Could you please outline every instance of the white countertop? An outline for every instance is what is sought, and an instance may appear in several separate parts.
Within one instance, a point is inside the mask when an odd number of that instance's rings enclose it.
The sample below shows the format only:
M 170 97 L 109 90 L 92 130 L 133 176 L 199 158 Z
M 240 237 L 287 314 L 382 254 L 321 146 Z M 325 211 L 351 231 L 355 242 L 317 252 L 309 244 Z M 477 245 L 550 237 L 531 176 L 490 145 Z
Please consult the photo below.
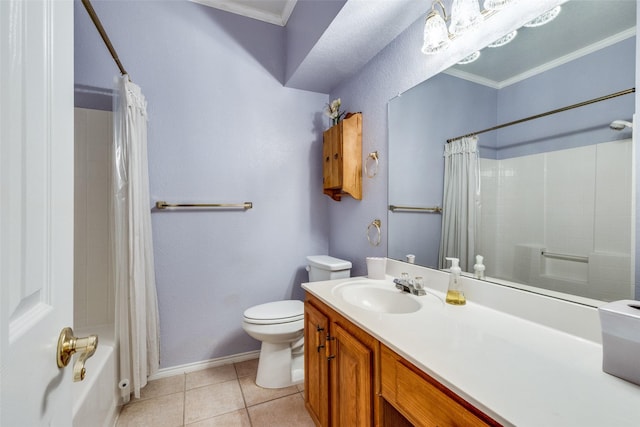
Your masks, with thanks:
M 469 297 L 475 292 L 467 293 L 467 305 L 455 306 L 444 304 L 443 279 L 446 287 L 446 273 L 412 266 L 426 278 L 428 296 L 405 295 L 422 302 L 422 308 L 410 314 L 385 314 L 362 309 L 336 296 L 333 291 L 338 286 L 356 278 L 302 284 L 303 288 L 352 321 L 370 334 L 475 406 L 505 425 L 530 426 L 581 426 L 615 427 L 640 425 L 640 387 L 602 371 L 602 347 L 597 341 L 565 332 L 566 328 L 561 325 L 557 328 L 511 314 L 496 310 L 493 305 L 501 306 L 509 302 L 502 289 L 499 303 L 491 304 L 492 296 L 482 295 L 482 304 Z M 556 313 L 563 310 L 562 304 L 566 304 L 567 312 L 581 310 L 582 317 L 575 320 L 592 328 L 598 311 L 590 307 L 576 307 L 571 303 L 548 299 L 549 307 Z M 516 299 L 529 298 L 524 292 L 510 289 Z M 387 281 L 379 281 L 394 289 L 391 276 L 387 276 Z M 587 331 L 584 335 L 593 336 L 595 331 Z M 543 309 L 540 317 L 549 318 L 545 314 Z

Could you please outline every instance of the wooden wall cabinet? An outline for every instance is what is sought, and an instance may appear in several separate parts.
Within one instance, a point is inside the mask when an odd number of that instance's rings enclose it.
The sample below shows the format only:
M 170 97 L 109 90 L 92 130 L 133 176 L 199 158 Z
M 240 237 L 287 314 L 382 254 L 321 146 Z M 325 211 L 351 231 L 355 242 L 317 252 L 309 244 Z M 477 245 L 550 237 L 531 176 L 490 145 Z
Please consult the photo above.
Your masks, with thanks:
M 375 369 L 378 341 L 313 297 L 308 295 L 305 304 L 305 403 L 308 410 L 317 426 L 369 427 L 374 425 L 374 390 L 378 389 L 375 382 Z
M 320 427 L 342 427 L 387 426 L 391 427 L 480 426 L 500 426 L 497 422 L 473 406 L 368 334 L 312 295 L 307 294 L 305 305 L 305 404 L 316 425 Z
M 343 194 L 350 194 L 354 199 L 362 200 L 362 113 L 350 113 L 341 121 L 323 133 L 323 192 L 335 200 L 340 201 Z

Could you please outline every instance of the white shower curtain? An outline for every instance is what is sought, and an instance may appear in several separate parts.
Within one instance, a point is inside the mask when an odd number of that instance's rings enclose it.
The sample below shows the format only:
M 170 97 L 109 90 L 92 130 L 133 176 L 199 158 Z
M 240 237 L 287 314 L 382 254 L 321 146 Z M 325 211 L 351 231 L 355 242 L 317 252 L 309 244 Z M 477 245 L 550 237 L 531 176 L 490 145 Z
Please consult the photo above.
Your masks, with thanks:
M 474 258 L 477 240 L 480 217 L 480 178 L 479 155 L 477 144 L 478 140 L 477 136 L 472 136 L 453 141 L 445 145 L 444 155 L 445 159 L 442 230 L 439 254 L 439 268 L 447 268 L 446 257 L 460 258 L 460 266 L 463 271 L 473 271 Z
M 147 155 L 147 125 L 146 102 L 140 88 L 125 75 L 118 79 L 114 103 L 114 253 L 116 285 L 116 332 L 120 357 L 120 385 L 123 402 L 128 402 L 132 392 L 137 399 L 140 395 L 140 389 L 146 385 L 148 376 L 156 372 L 159 366 L 159 326 L 151 228 Z

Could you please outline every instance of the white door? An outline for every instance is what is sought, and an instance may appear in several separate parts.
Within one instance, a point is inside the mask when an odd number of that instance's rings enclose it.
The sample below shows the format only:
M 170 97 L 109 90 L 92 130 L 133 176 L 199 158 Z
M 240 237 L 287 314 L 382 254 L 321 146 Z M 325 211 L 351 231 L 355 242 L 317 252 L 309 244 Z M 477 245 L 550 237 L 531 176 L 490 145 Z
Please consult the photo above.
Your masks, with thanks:
M 61 328 L 72 325 L 73 315 L 73 28 L 73 0 L 0 0 L 0 364 L 0 426 L 9 427 L 70 426 L 72 368 L 58 369 L 56 362 L 56 347 Z

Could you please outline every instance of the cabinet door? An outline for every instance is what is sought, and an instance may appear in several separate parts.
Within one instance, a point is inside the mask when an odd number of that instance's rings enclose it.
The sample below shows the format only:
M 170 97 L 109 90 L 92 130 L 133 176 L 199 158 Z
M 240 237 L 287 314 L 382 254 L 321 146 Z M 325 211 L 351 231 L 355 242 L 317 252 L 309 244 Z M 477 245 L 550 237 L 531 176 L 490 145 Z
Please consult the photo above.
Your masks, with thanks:
M 346 330 L 336 323 L 331 323 L 331 332 L 336 341 L 332 345 L 334 358 L 330 361 L 331 375 L 332 426 L 348 427 L 373 426 L 372 388 L 373 387 L 372 350 L 365 346 Z
M 342 173 L 343 173 L 342 160 L 343 153 L 342 146 L 342 133 L 343 123 L 341 122 L 324 132 L 323 137 L 323 189 L 341 189 L 343 180 Z
M 304 330 L 305 352 L 304 356 L 305 364 L 305 404 L 316 424 L 320 426 L 329 426 L 329 381 L 328 364 L 326 350 L 326 337 L 329 330 L 329 322 L 327 316 L 308 303 L 305 303 L 305 326 Z

